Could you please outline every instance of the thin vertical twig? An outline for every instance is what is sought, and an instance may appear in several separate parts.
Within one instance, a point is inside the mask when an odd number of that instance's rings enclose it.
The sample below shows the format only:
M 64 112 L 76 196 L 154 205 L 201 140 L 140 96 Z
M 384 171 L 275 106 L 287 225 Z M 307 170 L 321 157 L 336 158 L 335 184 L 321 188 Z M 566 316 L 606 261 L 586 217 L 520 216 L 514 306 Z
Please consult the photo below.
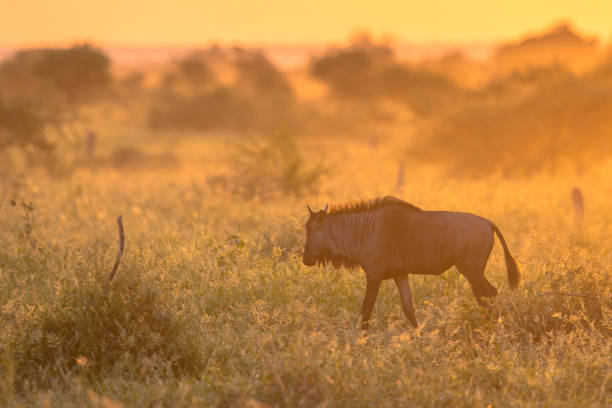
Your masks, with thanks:
M 124 241 L 125 243 L 124 234 L 124 229 L 122 219 L 122 214 L 117 219 L 118 228 L 119 232 L 119 246 L 118 253 L 109 278 L 109 282 L 112 281 L 117 271 L 120 264 L 124 249 Z
M 405 162 L 401 161 L 399 163 L 397 175 L 396 179 L 396 183 L 395 190 L 399 192 L 402 188 L 404 184 L 405 180 L 404 181 L 405 171 L 404 163 Z
M 574 211 L 574 217 L 576 225 L 581 226 L 584 218 L 584 198 L 582 192 L 580 188 L 577 187 L 572 190 L 571 195 Z

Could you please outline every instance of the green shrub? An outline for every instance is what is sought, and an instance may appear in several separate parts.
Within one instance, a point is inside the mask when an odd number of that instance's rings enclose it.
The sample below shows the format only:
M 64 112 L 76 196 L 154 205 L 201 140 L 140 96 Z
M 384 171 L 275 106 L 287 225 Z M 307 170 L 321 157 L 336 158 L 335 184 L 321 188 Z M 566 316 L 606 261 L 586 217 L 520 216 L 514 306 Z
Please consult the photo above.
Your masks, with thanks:
M 114 372 L 136 379 L 145 376 L 198 376 L 204 365 L 204 360 L 198 345 L 199 327 L 191 322 L 187 312 L 164 298 L 162 291 L 152 282 L 135 278 L 118 277 L 107 291 L 105 279 L 98 281 L 92 275 L 81 279 L 68 280 L 57 285 L 58 291 L 56 298 L 51 305 L 38 304 L 30 316 L 14 337 L 10 348 L 17 363 L 15 382 L 17 389 L 25 390 L 31 387 L 46 387 L 62 381 L 65 375 L 82 373 L 86 378 L 93 379 L 102 374 L 110 375 Z
M 309 164 L 301 153 L 295 137 L 284 133 L 274 133 L 264 139 L 245 142 L 240 144 L 235 151 L 231 160 L 231 169 L 228 175 L 214 177 L 209 181 L 217 188 L 224 188 L 235 194 L 248 198 L 270 198 L 279 194 L 298 195 L 317 192 L 327 169 L 320 163 Z

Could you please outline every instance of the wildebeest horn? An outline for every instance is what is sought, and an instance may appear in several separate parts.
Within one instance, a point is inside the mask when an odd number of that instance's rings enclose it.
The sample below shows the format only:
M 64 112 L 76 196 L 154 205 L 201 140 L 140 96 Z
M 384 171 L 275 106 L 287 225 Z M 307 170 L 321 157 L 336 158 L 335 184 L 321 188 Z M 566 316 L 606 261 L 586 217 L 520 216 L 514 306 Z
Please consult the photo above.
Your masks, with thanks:
M 307 205 L 308 211 L 309 209 L 309 213 L 311 216 L 314 212 L 312 210 L 309 205 Z
M 326 212 L 328 211 L 329 204 L 327 203 L 323 211 Z

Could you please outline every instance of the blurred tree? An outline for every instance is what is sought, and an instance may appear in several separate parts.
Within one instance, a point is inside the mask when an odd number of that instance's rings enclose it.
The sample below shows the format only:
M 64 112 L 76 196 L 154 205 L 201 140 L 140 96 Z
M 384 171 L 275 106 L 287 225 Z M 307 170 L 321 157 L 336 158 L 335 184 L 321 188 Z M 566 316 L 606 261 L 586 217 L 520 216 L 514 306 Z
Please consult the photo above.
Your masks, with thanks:
M 583 72 L 594 66 L 600 58 L 598 44 L 596 38 L 585 37 L 577 33 L 570 23 L 562 22 L 545 32 L 527 37 L 518 42 L 503 44 L 499 46 L 491 58 L 497 72 L 508 73 L 514 71 L 518 71 L 532 67 L 540 67 L 559 64 L 574 72 Z
M 47 151 L 51 151 L 53 147 L 51 143 L 47 140 L 45 133 L 45 129 L 50 122 L 50 120 L 44 117 L 39 110 L 30 103 L 22 99 L 9 100 L 8 98 L 0 97 L 0 152 L 12 146 L 16 146 L 22 148 L 27 148 L 32 147 L 38 150 Z
M 221 86 L 209 92 L 201 93 L 188 97 L 173 95 L 165 95 L 159 98 L 156 104 L 149 113 L 149 126 L 158 129 L 226 129 L 243 130 L 251 126 L 254 119 L 253 106 L 231 88 Z
M 378 67 L 387 65 L 393 61 L 394 55 L 392 48 L 385 44 L 376 44 L 368 35 L 360 35 L 348 47 L 330 50 L 311 62 L 311 74 L 317 78 L 328 84 L 333 93 L 340 97 L 361 98 L 372 96 L 371 82 L 375 79 Z
M 544 171 L 553 172 L 568 167 L 578 171 L 612 157 L 612 86 L 598 83 L 588 78 L 561 75 L 555 82 L 547 80 L 514 98 L 494 98 L 484 97 L 462 106 L 430 123 L 427 128 L 418 133 L 424 136 L 413 140 L 412 153 L 427 161 L 436 161 L 448 169 L 449 173 L 481 176 L 494 172 L 510 175 L 526 175 Z
M 235 65 L 238 72 L 238 77 L 236 86 L 242 91 L 256 97 L 262 97 L 271 96 L 290 99 L 293 97 L 293 92 L 286 78 L 281 71 L 266 58 L 265 55 L 259 52 L 249 52 L 243 51 L 239 55 Z
M 399 64 L 392 64 L 381 70 L 374 85 L 377 95 L 394 99 L 407 105 L 415 113 L 425 115 L 440 111 L 455 103 L 460 95 L 460 90 L 451 80 L 444 76 L 426 70 L 413 68 Z
M 200 92 L 209 90 L 217 84 L 217 79 L 215 74 L 209 65 L 208 60 L 208 52 L 196 51 L 176 61 L 170 69 L 165 74 L 162 80 L 161 91 L 168 94 L 182 94 L 188 96 Z
M 120 88 L 124 89 L 127 93 L 131 95 L 138 94 L 143 89 L 145 82 L 145 76 L 143 72 L 137 70 L 130 73 L 126 76 L 121 79 L 119 84 Z
M 588 72 L 588 77 L 596 81 L 601 83 L 612 84 L 612 49 L 610 49 L 605 57 L 589 74 Z
M 34 95 L 38 96 L 53 93 L 57 94 L 72 104 L 76 104 L 90 101 L 98 97 L 110 88 L 112 80 L 110 69 L 110 60 L 103 52 L 86 44 L 67 48 L 46 48 L 20 51 L 15 55 L 0 65 L 0 84 L 4 92 L 16 95 Z
M 206 85 L 214 81 L 215 77 L 212 71 L 207 64 L 202 58 L 199 58 L 197 54 L 193 54 L 179 61 L 178 67 L 180 75 L 194 85 Z
M 168 72 L 163 81 L 153 107 L 149 115 L 149 125 L 154 128 L 175 128 L 204 130 L 217 129 L 240 131 L 258 130 L 269 131 L 284 130 L 291 126 L 295 119 L 294 109 L 295 97 L 292 89 L 284 74 L 261 52 L 236 48 L 223 50 L 216 47 L 209 50 L 201 51 L 177 62 L 179 67 Z M 221 81 L 209 65 L 208 60 L 214 61 L 213 67 L 222 66 L 226 77 L 232 77 L 233 81 Z M 236 75 L 227 75 L 228 71 Z
M 354 39 L 350 46 L 329 51 L 311 62 L 311 74 L 327 84 L 333 95 L 345 99 L 361 100 L 370 103 L 373 98 L 392 100 L 406 105 L 414 112 L 422 115 L 436 112 L 452 103 L 460 94 L 460 90 L 453 81 L 443 75 L 397 62 L 391 47 L 385 43 L 376 43 L 367 35 L 362 35 Z

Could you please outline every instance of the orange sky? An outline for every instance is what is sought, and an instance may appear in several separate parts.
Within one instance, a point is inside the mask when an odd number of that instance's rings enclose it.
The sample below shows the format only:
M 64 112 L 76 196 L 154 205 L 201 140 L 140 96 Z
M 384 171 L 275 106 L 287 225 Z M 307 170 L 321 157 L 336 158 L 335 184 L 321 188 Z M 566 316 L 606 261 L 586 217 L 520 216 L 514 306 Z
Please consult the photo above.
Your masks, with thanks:
M 360 29 L 367 29 L 377 36 L 387 34 L 398 40 L 416 42 L 484 42 L 512 38 L 530 31 L 538 31 L 560 20 L 570 20 L 584 33 L 598 36 L 608 42 L 612 33 L 612 0 L 520 0 L 506 1 L 484 0 L 402 0 L 310 0 L 306 1 L 278 0 L 173 0 L 1 0 L 0 15 L 0 45 L 13 46 L 40 44 L 53 44 L 87 40 L 105 45 L 114 44 L 198 44 L 213 41 L 251 43 L 307 43 L 345 40 L 349 34 Z

